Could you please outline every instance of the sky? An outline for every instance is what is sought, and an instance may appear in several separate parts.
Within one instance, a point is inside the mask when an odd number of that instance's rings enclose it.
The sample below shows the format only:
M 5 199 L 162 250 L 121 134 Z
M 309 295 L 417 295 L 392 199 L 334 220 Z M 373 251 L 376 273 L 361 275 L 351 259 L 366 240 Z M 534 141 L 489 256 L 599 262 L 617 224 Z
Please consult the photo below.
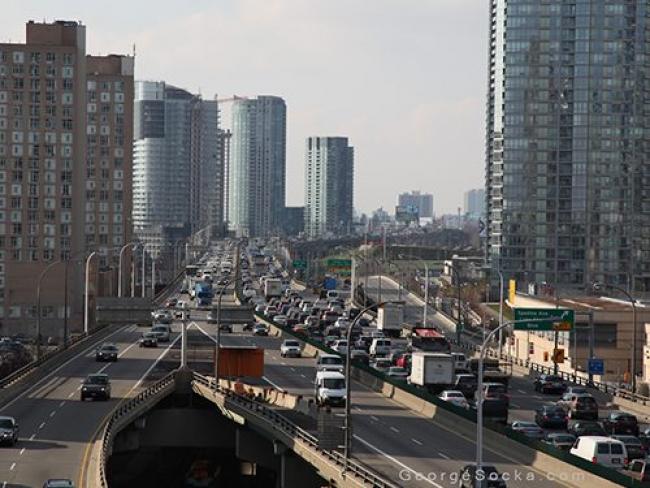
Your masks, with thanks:
M 25 21 L 80 20 L 86 25 L 86 44 L 88 54 L 131 53 L 136 50 L 136 79 L 162 80 L 212 99 L 216 93 L 221 98 L 237 96 L 278 95 L 287 102 L 287 205 L 303 205 L 305 138 L 311 136 L 347 136 L 355 149 L 355 208 L 366 213 L 380 207 L 393 211 L 398 193 L 413 190 L 433 193 L 435 214 L 456 213 L 466 190 L 484 185 L 485 96 L 487 88 L 488 2 L 477 0 L 118 0 L 103 2 L 82 0 L 2 0 L 1 42 L 24 42 Z M 230 125 L 228 108 L 222 113 L 225 127 Z

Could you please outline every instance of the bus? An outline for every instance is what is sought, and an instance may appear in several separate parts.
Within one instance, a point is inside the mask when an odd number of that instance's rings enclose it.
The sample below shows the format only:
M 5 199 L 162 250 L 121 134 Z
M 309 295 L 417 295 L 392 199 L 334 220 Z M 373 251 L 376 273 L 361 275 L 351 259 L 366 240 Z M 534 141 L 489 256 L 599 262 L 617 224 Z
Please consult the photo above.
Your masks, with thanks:
M 444 335 L 432 328 L 416 328 L 418 327 L 412 329 L 412 333 L 410 337 L 410 346 L 414 349 L 429 352 L 451 353 L 451 345 Z

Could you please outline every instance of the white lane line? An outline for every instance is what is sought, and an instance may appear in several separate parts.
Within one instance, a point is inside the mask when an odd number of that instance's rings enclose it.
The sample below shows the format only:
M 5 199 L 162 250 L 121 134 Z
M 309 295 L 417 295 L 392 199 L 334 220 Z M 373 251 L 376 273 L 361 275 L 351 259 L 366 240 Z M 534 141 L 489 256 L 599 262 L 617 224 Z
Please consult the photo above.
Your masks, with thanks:
M 29 439 L 31 441 L 33 441 L 35 439 L 36 435 L 37 434 L 32 434 Z
M 175 344 L 177 342 L 181 339 L 182 335 L 180 333 L 161 353 L 150 366 L 134 385 L 127 393 L 125 397 L 129 397 L 131 393 L 139 387 L 145 379 L 157 365 L 160 361 L 169 351 Z
M 72 398 L 75 394 L 75 392 L 71 392 L 68 396 L 68 398 Z
M 419 472 L 413 469 L 407 465 L 398 460 L 357 435 L 353 435 L 353 437 L 365 445 L 394 463 L 418 477 L 415 479 L 421 480 L 437 488 L 443 488 L 442 486 L 429 479 L 426 475 Z
M 10 467 L 10 471 L 13 471 L 16 465 L 15 461 Z
M 6 488 L 7 486 L 7 481 L 4 481 L 2 485 L 2 488 Z
M 50 418 L 54 417 L 56 413 L 56 411 L 52 411 L 49 416 L 50 416 Z
M 450 457 L 441 452 L 438 452 L 439 456 L 445 459 L 449 460 L 450 458 Z
M 303 378 L 305 378 L 307 377 L 303 374 L 299 375 Z
M 19 453 L 19 455 L 23 455 L 25 451 L 25 448 L 22 448 Z
M 278 385 L 276 384 L 267 377 L 266 376 L 262 376 L 262 380 L 263 379 L 276 389 L 282 392 L 286 391 Z
M 525 391 L 521 389 L 516 390 L 518 391 L 518 393 L 522 394 L 526 394 L 526 391 Z
M 423 444 L 422 442 L 414 438 L 412 438 L 411 441 L 420 446 L 424 445 Z
M 396 433 L 399 433 L 399 430 L 393 426 L 390 426 L 390 430 L 391 430 Z
M 65 401 L 61 401 L 59 404 L 59 408 L 63 407 L 64 406 L 66 402 Z
M 358 406 L 354 405 L 353 407 L 352 405 L 352 408 L 358 411 L 362 411 L 362 409 Z
M 376 416 L 372 415 L 371 414 L 370 418 L 375 421 L 379 421 L 379 420 Z
M 78 358 L 86 356 L 90 351 L 95 349 L 100 342 L 104 342 L 119 333 L 124 333 L 127 327 L 122 327 L 100 340 L 93 342 L 90 346 L 68 360 L 38 381 L 34 385 L 15 397 L 9 402 L 2 406 L 2 411 L 8 408 L 26 395 L 31 394 L 34 390 L 52 377 L 62 369 L 72 362 L 78 359 Z
M 44 422 L 42 423 L 41 423 L 38 429 L 40 430 L 44 428 L 45 424 L 45 422 Z
M 521 406 L 512 402 L 510 402 L 510 405 L 513 407 L 518 409 L 522 407 Z
M 281 365 L 285 366 L 288 364 L 285 362 L 281 362 Z
M 292 367 L 290 369 L 295 372 L 296 370 L 296 368 Z

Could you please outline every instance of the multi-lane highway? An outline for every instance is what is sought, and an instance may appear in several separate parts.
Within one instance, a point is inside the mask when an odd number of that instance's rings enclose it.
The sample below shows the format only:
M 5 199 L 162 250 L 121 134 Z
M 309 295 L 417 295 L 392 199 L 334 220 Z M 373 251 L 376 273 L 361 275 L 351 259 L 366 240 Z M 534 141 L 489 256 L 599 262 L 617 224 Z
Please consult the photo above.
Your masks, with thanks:
M 90 345 L 2 408 L 0 414 L 12 416 L 18 421 L 20 428 L 20 440 L 14 447 L 0 447 L 0 487 L 40 487 L 48 478 L 68 478 L 76 481 L 90 442 L 103 420 L 120 399 L 137 393 L 142 386 L 143 380 L 159 358 L 166 352 L 167 346 L 156 349 L 140 349 L 137 344 L 142 332 L 133 324 L 120 329 L 107 338 Z M 90 373 L 105 372 L 110 376 L 112 385 L 112 398 L 109 402 L 97 401 L 80 402 L 80 382 Z M 95 362 L 94 347 L 104 341 L 115 343 L 119 349 L 119 360 L 113 363 Z M 171 341 L 178 340 L 176 333 Z

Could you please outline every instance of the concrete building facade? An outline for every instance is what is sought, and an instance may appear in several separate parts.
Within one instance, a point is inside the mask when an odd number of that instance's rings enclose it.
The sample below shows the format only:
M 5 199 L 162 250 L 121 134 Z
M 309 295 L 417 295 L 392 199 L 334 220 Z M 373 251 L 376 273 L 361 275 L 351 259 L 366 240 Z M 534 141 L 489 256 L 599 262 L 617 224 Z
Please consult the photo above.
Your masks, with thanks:
M 650 25 L 647 0 L 586 1 L 569 4 L 563 1 L 492 0 L 490 7 L 490 40 L 487 107 L 486 163 L 488 255 L 495 267 L 522 283 L 548 283 L 563 289 L 588 289 L 592 281 L 603 281 L 630 288 L 640 293 L 650 290 L 650 151 L 650 114 L 646 104 L 650 91 L 648 84 L 637 81 L 650 78 L 650 66 L 644 61 L 650 54 Z
M 97 251 L 99 258 L 91 261 L 91 278 L 89 296 L 92 302 L 98 293 L 112 293 L 117 284 L 112 278 L 116 270 L 105 273 L 106 283 L 100 282 L 100 272 L 116 262 L 110 257 L 117 252 L 113 249 L 131 238 L 131 187 L 133 58 L 128 56 L 86 56 L 85 27 L 76 21 L 56 21 L 52 23 L 38 23 L 31 21 L 26 24 L 26 43 L 0 44 L 0 316 L 2 334 L 34 334 L 36 318 L 36 284 L 40 275 L 48 268 L 42 282 L 41 317 L 43 335 L 61 337 L 64 317 L 68 317 L 71 330 L 79 329 L 83 316 L 83 265 L 90 252 Z
M 234 101 L 230 161 L 228 173 L 229 182 L 228 201 L 228 216 L 229 228 L 239 236 L 266 236 L 278 233 L 281 229 L 285 203 L 286 171 L 286 104 L 282 98 L 274 96 L 260 96 L 254 99 L 238 99 Z
M 433 218 L 433 195 L 428 193 L 422 193 L 419 191 L 415 190 L 411 192 L 398 194 L 398 207 L 417 209 L 417 213 L 420 218 Z
M 345 234 L 351 231 L 353 213 L 354 149 L 350 146 L 347 137 L 309 137 L 306 141 L 305 164 L 305 205 L 304 214 L 306 235 L 313 238 L 322 236 L 328 233 L 339 234 Z
M 464 211 L 465 215 L 472 219 L 477 219 L 485 215 L 486 202 L 485 201 L 485 189 L 481 188 L 470 190 L 464 193 Z

